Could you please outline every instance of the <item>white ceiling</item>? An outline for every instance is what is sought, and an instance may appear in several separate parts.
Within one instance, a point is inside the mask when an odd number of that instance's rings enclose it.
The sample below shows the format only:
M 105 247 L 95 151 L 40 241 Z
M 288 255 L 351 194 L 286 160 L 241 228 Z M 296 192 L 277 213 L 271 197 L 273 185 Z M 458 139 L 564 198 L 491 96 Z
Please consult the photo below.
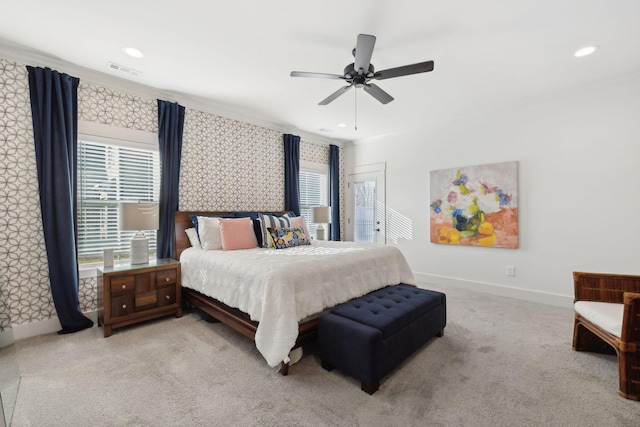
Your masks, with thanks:
M 269 123 L 281 128 L 343 140 L 357 140 L 427 125 L 545 97 L 602 80 L 640 72 L 640 1 L 636 0 L 428 0 L 272 1 L 256 0 L 233 1 L 211 0 L 115 0 L 105 1 L 59 0 L 4 0 L 0 5 L 0 46 L 23 47 L 21 51 L 54 63 L 69 63 L 136 82 L 175 95 L 173 100 L 203 100 L 215 112 L 228 112 L 254 122 Z M 353 61 L 351 53 L 360 32 L 378 37 L 371 62 L 380 70 L 434 59 L 435 71 L 375 82 L 396 99 L 384 106 L 360 89 L 351 91 L 324 107 L 316 104 L 345 84 L 338 80 L 290 78 L 291 70 L 341 74 L 344 67 Z M 601 48 L 589 57 L 573 58 L 574 50 L 592 43 Z M 106 68 L 109 61 L 143 72 L 137 77 Z M 143 59 L 128 58 L 121 50 L 132 45 L 147 54 Z

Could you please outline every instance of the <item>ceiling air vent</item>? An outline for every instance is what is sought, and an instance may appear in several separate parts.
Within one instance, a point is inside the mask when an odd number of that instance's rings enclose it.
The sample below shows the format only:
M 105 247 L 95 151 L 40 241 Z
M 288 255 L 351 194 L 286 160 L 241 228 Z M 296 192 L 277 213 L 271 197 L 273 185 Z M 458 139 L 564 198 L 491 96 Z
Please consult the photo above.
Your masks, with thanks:
M 108 68 L 114 71 L 117 71 L 135 76 L 142 74 L 142 72 L 122 65 L 111 62 L 108 62 L 107 65 Z

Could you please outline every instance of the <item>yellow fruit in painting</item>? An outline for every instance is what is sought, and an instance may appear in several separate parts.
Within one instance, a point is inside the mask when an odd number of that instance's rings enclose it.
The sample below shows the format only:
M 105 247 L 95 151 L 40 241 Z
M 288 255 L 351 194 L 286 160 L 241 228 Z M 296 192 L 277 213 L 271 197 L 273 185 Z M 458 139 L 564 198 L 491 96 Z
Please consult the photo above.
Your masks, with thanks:
M 484 235 L 490 235 L 494 233 L 494 228 L 492 224 L 488 222 L 483 222 L 478 228 L 478 233 Z
M 497 236 L 495 234 L 491 234 L 491 235 L 478 239 L 478 243 L 482 246 L 493 246 L 497 240 Z
M 451 227 L 444 225 L 446 226 L 441 226 L 438 231 L 438 242 L 441 243 L 448 243 L 447 233 Z
M 460 231 L 454 228 L 450 228 L 447 234 L 448 241 L 449 239 L 450 244 L 460 244 L 460 239 L 461 235 Z

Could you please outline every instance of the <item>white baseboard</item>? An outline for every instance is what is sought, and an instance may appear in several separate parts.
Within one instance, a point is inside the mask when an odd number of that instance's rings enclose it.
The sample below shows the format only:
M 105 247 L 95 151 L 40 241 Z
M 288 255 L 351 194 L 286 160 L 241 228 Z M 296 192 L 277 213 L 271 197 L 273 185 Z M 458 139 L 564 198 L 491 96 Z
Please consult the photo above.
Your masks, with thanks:
M 53 318 L 21 325 L 16 325 L 12 326 L 15 341 L 41 335 L 58 332 L 61 328 L 61 326 L 58 317 Z M 94 327 L 97 326 L 97 310 L 94 311 L 82 313 L 87 317 L 94 322 Z
M 515 288 L 501 285 L 457 279 L 448 277 L 414 272 L 414 276 L 419 282 L 428 283 L 436 285 L 456 287 L 494 295 L 513 298 L 562 307 L 573 308 L 573 297 L 564 295 L 541 292 L 527 289 Z
M 12 328 L 8 328 L 0 332 L 0 349 L 5 347 L 14 343 L 15 339 L 14 334 Z

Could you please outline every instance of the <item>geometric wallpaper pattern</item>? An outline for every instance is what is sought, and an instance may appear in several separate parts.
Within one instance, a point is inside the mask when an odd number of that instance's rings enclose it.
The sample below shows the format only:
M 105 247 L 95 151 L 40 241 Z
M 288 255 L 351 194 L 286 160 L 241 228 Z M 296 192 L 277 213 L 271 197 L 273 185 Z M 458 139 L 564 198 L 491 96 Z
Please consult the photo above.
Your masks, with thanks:
M 24 324 L 57 316 L 51 296 L 48 274 L 48 266 L 41 221 L 35 158 L 35 149 L 33 135 L 27 71 L 25 66 L 0 59 L 0 271 L 3 279 L 1 285 L 5 287 L 10 318 L 12 324 Z
M 0 58 L 0 294 L 7 297 L 8 314 L 0 311 L 0 331 L 7 326 L 36 322 L 57 316 L 51 295 L 48 274 L 48 266 L 41 221 L 27 71 L 24 65 Z M 186 109 L 182 151 L 179 207 L 183 210 L 282 210 L 284 206 L 284 161 L 282 132 L 191 109 Z M 156 133 L 158 129 L 157 100 L 144 98 L 81 81 L 78 90 L 79 120 Z M 97 310 L 96 277 L 79 279 L 79 302 L 82 312 Z M 330 147 L 301 138 L 300 159 L 328 164 Z M 341 148 L 340 159 L 340 193 L 344 207 L 344 162 Z
M 158 119 L 157 100 L 151 100 L 87 83 L 81 81 L 78 90 L 79 119 L 86 121 L 124 128 L 149 132 L 158 134 Z
M 250 124 L 187 108 L 185 115 L 180 178 L 180 195 L 179 206 L 180 210 L 222 211 L 243 210 L 284 210 L 284 161 L 282 133 Z

